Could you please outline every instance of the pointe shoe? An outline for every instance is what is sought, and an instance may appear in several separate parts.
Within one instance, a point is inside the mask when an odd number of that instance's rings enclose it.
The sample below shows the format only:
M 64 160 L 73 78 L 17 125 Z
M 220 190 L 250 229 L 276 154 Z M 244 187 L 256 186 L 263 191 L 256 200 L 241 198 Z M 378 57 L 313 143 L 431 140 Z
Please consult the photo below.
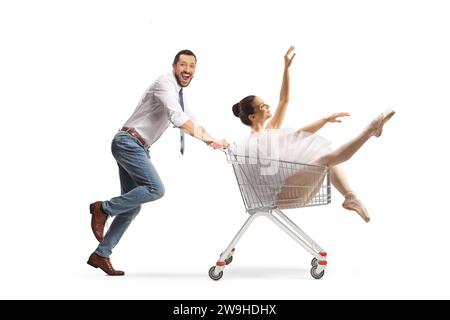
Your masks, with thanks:
M 376 137 L 380 137 L 382 133 L 382 131 L 384 124 L 395 114 L 395 110 L 389 109 L 382 113 L 376 118 L 373 120 L 369 126 L 368 130 L 370 134 Z
M 370 222 L 370 218 L 368 213 L 366 209 L 360 200 L 353 193 L 349 193 L 351 194 L 346 195 L 344 201 L 342 205 L 345 209 L 350 210 L 356 211 L 366 223 Z

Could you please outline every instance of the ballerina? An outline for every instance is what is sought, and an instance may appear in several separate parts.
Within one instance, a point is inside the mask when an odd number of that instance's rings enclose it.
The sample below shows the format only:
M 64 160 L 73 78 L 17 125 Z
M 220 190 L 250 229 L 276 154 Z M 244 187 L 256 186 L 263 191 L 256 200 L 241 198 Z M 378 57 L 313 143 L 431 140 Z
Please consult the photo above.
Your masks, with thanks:
M 348 210 L 352 210 L 358 213 L 364 221 L 369 222 L 370 217 L 366 209 L 351 187 L 343 170 L 339 165 L 348 160 L 372 137 L 380 137 L 385 123 L 396 113 L 392 110 L 387 110 L 378 116 L 357 136 L 333 151 L 329 147 L 328 141 L 315 133 L 328 123 L 342 122 L 340 118 L 350 115 L 346 112 L 335 113 L 297 130 L 280 129 L 285 117 L 290 95 L 290 79 L 289 70 L 295 55 L 294 46 L 291 46 L 284 56 L 284 69 L 279 101 L 276 111 L 273 116 L 270 110 L 270 106 L 257 96 L 251 95 L 244 98 L 233 106 L 233 112 L 243 123 L 251 128 L 252 136 L 273 136 L 275 132 L 282 130 L 282 134 L 277 134 L 279 149 L 279 160 L 295 161 L 303 163 L 330 167 L 331 184 L 344 196 L 343 207 Z M 301 178 L 301 173 L 292 179 Z

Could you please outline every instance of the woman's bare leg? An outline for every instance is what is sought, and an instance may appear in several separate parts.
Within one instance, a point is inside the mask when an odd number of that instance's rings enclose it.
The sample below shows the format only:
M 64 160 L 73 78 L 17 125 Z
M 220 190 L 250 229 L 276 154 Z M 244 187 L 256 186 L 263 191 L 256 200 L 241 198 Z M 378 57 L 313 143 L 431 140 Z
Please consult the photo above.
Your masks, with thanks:
M 342 168 L 338 165 L 330 168 L 331 182 L 336 189 L 343 195 L 345 199 L 342 205 L 345 209 L 355 211 L 367 222 L 371 221 L 369 215 L 366 209 L 360 200 L 356 196 L 349 184 L 346 176 Z
M 390 110 L 385 112 L 380 115 L 370 123 L 368 127 L 364 130 L 357 136 L 346 143 L 337 149 L 321 157 L 313 163 L 316 164 L 330 166 L 334 166 L 348 160 L 368 141 L 370 137 L 375 136 L 379 137 L 381 134 L 383 126 L 394 114 L 395 112 Z
M 345 197 L 345 195 L 353 191 L 350 186 L 348 182 L 347 178 L 343 170 L 340 165 L 338 165 L 330 168 L 330 172 L 331 182 L 334 187 Z
M 345 200 L 342 206 L 347 209 L 356 211 L 367 223 L 371 220 L 365 208 L 361 202 L 351 190 L 347 180 L 341 169 L 334 169 L 335 166 L 350 159 L 362 146 L 366 142 L 373 136 L 379 137 L 381 135 L 383 126 L 396 112 L 389 110 L 380 115 L 370 123 L 368 127 L 357 136 L 334 151 L 327 154 L 321 157 L 312 164 L 325 165 L 331 167 L 332 181 L 334 180 L 334 185 L 343 196 L 344 194 Z
M 358 136 L 352 139 L 340 147 L 333 151 L 329 153 L 324 155 L 314 162 L 314 164 L 325 165 L 331 167 L 344 162 L 348 160 L 368 141 L 371 136 L 366 129 L 365 131 L 361 132 Z

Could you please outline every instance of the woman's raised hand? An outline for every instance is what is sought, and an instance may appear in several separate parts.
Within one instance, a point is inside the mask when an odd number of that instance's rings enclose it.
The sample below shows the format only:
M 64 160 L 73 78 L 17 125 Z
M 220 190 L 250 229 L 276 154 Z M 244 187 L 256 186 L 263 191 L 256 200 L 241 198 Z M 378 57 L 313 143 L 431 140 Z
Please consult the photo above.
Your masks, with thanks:
M 293 52 L 295 48 L 295 46 L 290 46 L 290 47 L 284 56 L 285 68 L 289 68 L 296 54 L 297 53 Z
M 341 117 L 350 116 L 350 114 L 346 112 L 338 112 L 340 113 L 335 113 L 325 118 L 326 121 L 329 122 L 343 122 L 339 119 L 337 118 Z

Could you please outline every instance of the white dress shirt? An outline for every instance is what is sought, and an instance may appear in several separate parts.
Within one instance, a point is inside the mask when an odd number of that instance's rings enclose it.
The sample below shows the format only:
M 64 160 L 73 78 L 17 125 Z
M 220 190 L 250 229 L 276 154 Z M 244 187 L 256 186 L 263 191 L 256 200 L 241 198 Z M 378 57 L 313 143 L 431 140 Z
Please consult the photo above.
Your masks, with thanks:
M 171 123 L 176 127 L 179 127 L 189 120 L 193 121 L 195 125 L 199 125 L 194 115 L 190 112 L 185 95 L 185 90 L 183 90 L 184 112 L 182 110 L 179 100 L 179 92 L 181 88 L 172 72 L 161 76 L 147 89 L 140 102 L 131 116 L 125 123 L 123 127 L 133 128 L 143 137 L 148 145 L 152 145 L 161 136 Z

